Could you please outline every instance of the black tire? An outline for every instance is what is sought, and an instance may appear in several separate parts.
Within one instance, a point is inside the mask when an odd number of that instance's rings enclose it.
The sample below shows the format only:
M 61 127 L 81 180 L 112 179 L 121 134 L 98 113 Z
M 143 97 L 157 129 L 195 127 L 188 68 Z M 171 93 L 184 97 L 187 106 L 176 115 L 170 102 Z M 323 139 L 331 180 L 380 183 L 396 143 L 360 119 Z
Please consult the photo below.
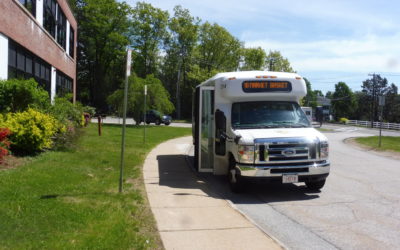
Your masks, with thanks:
M 166 122 L 165 124 L 166 126 L 170 125 L 170 122 Z
M 228 176 L 228 180 L 230 188 L 230 190 L 234 193 L 239 193 L 243 191 L 243 180 L 241 180 L 240 172 L 236 169 L 236 163 L 232 156 L 230 159 Z
M 308 189 L 314 191 L 318 191 L 323 188 L 324 184 L 325 186 L 326 179 L 322 179 L 324 180 L 317 181 L 313 181 L 305 182 L 306 185 Z
M 149 124 L 151 123 L 148 121 L 146 121 L 147 126 Z
M 155 122 L 156 125 L 160 125 L 161 123 L 161 122 L 158 118 Z

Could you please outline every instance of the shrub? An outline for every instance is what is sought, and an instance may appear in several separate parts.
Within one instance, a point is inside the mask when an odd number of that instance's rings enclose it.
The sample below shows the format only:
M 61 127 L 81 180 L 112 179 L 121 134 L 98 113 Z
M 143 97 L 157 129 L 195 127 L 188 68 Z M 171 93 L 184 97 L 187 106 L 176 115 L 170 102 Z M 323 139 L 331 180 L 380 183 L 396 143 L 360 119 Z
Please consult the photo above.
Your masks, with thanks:
M 37 109 L 43 110 L 50 106 L 50 99 L 48 93 L 36 83 L 34 79 L 25 80 L 12 79 L 8 80 L 0 80 L 0 112 L 4 113 L 11 112 L 19 112 L 27 110 L 30 107 Z
M 67 124 L 69 120 L 70 121 L 71 121 L 73 126 L 77 127 L 84 126 L 83 108 L 81 104 L 79 103 L 74 104 L 67 99 L 67 98 L 62 97 L 58 97 L 54 99 L 54 104 L 48 109 L 48 113 L 52 114 L 55 118 L 63 124 Z
M 8 128 L 0 128 L 0 163 L 2 163 L 3 159 L 4 156 L 8 155 L 9 151 L 8 152 L 10 144 L 10 143 L 7 137 L 9 136 L 11 132 L 10 131 Z
M 87 106 L 83 106 L 83 112 L 87 113 L 92 117 L 94 116 L 96 112 L 96 108 L 95 107 Z
M 30 108 L 26 111 L 17 113 L 7 113 L 0 121 L 0 127 L 6 127 L 10 129 L 11 133 L 9 138 L 11 142 L 11 150 L 16 153 L 21 154 L 32 154 L 52 147 L 53 143 L 52 138 L 58 133 L 65 133 L 66 131 L 65 126 L 63 125 L 52 116 Z
M 343 117 L 339 119 L 339 122 L 345 124 L 349 123 L 348 122 L 348 119 Z

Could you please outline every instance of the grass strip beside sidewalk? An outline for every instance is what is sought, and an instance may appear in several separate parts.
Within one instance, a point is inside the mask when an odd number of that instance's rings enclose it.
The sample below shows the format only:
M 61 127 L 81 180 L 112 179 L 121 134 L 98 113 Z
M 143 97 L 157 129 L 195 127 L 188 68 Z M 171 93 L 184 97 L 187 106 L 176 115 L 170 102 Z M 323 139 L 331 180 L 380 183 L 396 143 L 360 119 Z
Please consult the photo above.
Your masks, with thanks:
M 375 150 L 385 151 L 389 151 L 400 152 L 400 137 L 384 136 L 382 136 L 381 147 L 378 147 L 379 143 L 379 136 L 372 136 L 370 137 L 360 137 L 355 139 L 357 143 L 358 143 L 371 148 Z
M 144 249 L 149 248 L 153 249 L 162 248 L 157 230 L 145 196 L 141 167 L 147 153 L 156 145 L 166 140 L 190 134 L 190 129 L 161 126 L 150 126 L 147 130 L 147 144 L 143 144 L 143 127 L 127 127 L 126 135 L 125 164 L 124 174 L 125 180 L 123 194 L 118 193 L 121 135 L 121 127 L 117 125 L 103 125 L 102 137 L 97 135 L 97 128 L 94 124 L 88 127 L 84 129 L 74 148 L 61 152 L 46 152 L 29 160 L 22 166 L 12 169 L 0 170 L 0 249 Z

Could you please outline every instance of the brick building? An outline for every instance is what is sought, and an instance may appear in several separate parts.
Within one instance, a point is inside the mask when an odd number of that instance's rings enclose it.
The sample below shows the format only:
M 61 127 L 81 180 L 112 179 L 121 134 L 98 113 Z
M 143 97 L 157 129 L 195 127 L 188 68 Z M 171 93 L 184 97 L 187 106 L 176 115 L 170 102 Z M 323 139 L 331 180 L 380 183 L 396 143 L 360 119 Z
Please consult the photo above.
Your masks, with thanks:
M 48 91 L 52 99 L 57 95 L 61 95 L 67 93 L 73 93 L 74 102 L 76 97 L 76 67 L 77 23 L 66 0 L 0 0 L 0 79 L 23 78 L 34 78 L 42 87 Z

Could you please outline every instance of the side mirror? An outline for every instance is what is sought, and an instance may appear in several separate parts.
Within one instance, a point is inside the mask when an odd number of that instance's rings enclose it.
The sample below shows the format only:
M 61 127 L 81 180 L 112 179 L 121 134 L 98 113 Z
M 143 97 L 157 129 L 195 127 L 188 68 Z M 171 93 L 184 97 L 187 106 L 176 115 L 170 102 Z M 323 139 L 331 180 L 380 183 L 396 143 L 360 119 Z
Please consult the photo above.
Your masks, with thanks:
M 218 108 L 215 113 L 215 118 L 216 130 L 221 130 L 225 131 L 226 129 L 226 118 L 223 111 L 220 111 Z
M 215 118 L 215 153 L 218 155 L 225 155 L 226 147 L 227 134 L 226 133 L 226 118 L 223 111 L 217 109 L 214 116 Z

